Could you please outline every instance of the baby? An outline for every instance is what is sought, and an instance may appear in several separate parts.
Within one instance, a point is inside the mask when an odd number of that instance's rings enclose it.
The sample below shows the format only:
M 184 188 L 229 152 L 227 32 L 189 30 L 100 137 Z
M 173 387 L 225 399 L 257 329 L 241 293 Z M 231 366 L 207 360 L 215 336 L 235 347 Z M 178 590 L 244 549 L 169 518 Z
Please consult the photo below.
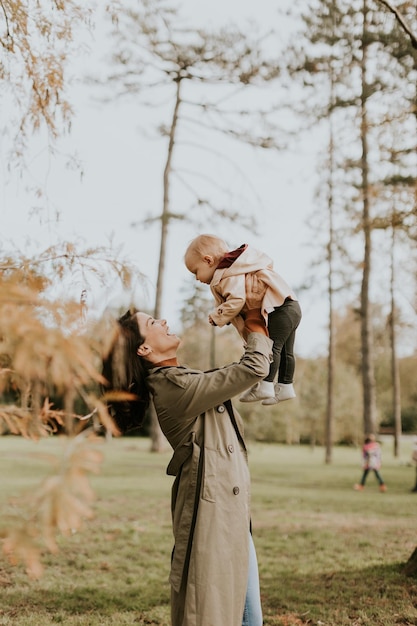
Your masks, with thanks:
M 203 234 L 192 240 L 186 251 L 184 259 L 186 267 L 202 283 L 209 284 L 217 306 L 209 315 L 209 321 L 212 325 L 221 327 L 231 322 L 242 336 L 243 322 L 246 307 L 245 276 L 250 273 L 256 273 L 258 278 L 267 286 L 262 305 L 262 310 L 273 345 L 273 358 L 268 376 L 245 392 L 239 399 L 243 402 L 253 402 L 261 400 L 263 405 L 270 405 L 296 397 L 293 382 L 295 366 L 294 350 L 295 333 L 301 319 L 301 310 L 295 295 L 282 277 L 273 270 L 272 260 L 265 254 L 246 244 L 231 252 L 223 240 L 215 235 Z

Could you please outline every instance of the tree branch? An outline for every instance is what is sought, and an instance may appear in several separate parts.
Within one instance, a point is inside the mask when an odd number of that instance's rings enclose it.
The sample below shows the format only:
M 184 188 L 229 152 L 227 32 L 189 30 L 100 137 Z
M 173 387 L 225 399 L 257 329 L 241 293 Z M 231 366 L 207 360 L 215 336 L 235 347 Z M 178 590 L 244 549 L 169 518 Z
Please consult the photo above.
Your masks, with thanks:
M 395 16 L 398 21 L 405 32 L 410 38 L 411 42 L 413 48 L 417 49 L 417 35 L 413 33 L 410 27 L 406 22 L 404 18 L 397 8 L 391 5 L 391 3 L 386 0 L 379 0 L 382 4 L 386 6 Z
M 6 27 L 6 35 L 7 37 L 11 37 L 11 33 L 10 33 L 8 16 L 3 2 L 4 1 L 0 0 L 0 5 L 3 11 L 4 17 L 5 17 Z

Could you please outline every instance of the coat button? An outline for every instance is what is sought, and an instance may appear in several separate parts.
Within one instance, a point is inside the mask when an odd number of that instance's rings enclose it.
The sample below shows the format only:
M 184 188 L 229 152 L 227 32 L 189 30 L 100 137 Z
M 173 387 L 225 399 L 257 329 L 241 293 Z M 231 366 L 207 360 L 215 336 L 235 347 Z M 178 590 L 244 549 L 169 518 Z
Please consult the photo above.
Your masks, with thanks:
M 228 446 L 228 450 L 231 454 L 232 453 L 234 452 L 234 448 L 232 444 L 229 444 Z
M 225 411 L 225 407 L 223 405 L 219 405 L 217 408 L 217 412 L 222 413 Z
M 238 495 L 240 490 L 239 491 L 239 487 L 235 486 L 234 488 L 233 486 L 233 493 L 234 495 Z

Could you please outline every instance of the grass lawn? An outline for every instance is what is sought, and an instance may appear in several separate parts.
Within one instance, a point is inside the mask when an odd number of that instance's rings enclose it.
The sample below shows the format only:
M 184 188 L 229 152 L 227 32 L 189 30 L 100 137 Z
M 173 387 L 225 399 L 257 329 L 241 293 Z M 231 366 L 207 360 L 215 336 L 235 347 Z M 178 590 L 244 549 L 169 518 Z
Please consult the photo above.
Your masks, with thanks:
M 324 449 L 292 446 L 249 444 L 249 454 L 252 477 L 252 510 L 254 538 L 258 553 L 265 626 L 395 626 L 417 625 L 417 580 L 403 576 L 401 568 L 417 544 L 416 519 L 417 495 L 409 492 L 414 483 L 414 469 L 408 464 L 412 444 L 406 441 L 401 444 L 401 459 L 393 458 L 391 441 L 383 444 L 383 475 L 388 487 L 387 493 L 379 493 L 374 475 L 370 475 L 364 493 L 351 489 L 361 476 L 359 449 L 335 448 L 333 465 L 324 465 Z M 60 539 L 58 555 L 44 554 L 46 572 L 39 581 L 31 581 L 20 566 L 12 568 L 4 558 L 0 558 L 0 626 L 44 626 L 57 624 L 88 626 L 158 625 L 169 626 L 169 566 L 172 543 L 170 512 L 170 490 L 172 478 L 164 473 L 171 453 L 150 454 L 148 440 L 125 438 L 99 444 L 105 456 L 101 474 L 91 479 L 97 495 L 94 519 L 87 522 L 81 532 Z M 18 497 L 31 492 L 51 470 L 45 455 L 62 453 L 66 440 L 55 438 L 34 443 L 15 437 L 0 437 L 0 486 L 1 528 L 7 523 L 7 516 L 19 510 Z

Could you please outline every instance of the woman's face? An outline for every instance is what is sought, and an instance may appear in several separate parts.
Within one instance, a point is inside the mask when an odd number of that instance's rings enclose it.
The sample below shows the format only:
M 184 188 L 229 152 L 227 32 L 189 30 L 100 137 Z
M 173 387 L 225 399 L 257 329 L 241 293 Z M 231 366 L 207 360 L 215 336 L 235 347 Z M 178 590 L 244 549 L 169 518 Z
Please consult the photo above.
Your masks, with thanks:
M 143 347 L 149 348 L 149 353 L 144 354 L 148 359 L 155 362 L 176 356 L 176 351 L 180 343 L 180 339 L 174 334 L 170 334 L 166 320 L 156 320 L 152 317 L 144 313 L 140 312 L 136 314 L 140 333 L 144 339 Z

